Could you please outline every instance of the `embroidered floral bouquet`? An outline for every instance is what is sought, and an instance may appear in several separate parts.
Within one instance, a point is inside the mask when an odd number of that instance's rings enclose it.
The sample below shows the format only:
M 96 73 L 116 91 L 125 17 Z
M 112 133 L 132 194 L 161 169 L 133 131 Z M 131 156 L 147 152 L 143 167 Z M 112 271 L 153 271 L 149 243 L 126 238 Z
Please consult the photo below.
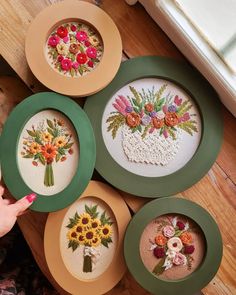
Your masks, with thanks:
M 52 121 L 48 119 L 39 123 L 37 127 L 33 126 L 31 130 L 26 130 L 28 134 L 28 137 L 24 137 L 23 146 L 23 150 L 21 154 L 23 158 L 32 160 L 32 165 L 36 166 L 36 167 L 40 164 L 45 166 L 44 183 L 46 187 L 54 186 L 53 163 L 63 162 L 67 160 L 67 154 L 72 155 L 73 151 L 72 147 L 74 143 L 72 140 L 72 136 L 62 120 L 57 120 L 55 117 Z
M 85 204 L 85 212 L 79 215 L 77 211 L 72 219 L 71 217 L 69 223 L 67 226 L 68 230 L 67 235 L 68 241 L 68 248 L 71 248 L 73 252 L 80 246 L 84 246 L 84 255 L 83 272 L 92 272 L 92 263 L 96 263 L 97 256 L 100 256 L 99 251 L 94 249 L 101 245 L 109 249 L 109 244 L 112 243 L 112 226 L 113 222 L 111 221 L 110 217 L 107 216 L 105 210 L 101 215 L 97 209 L 97 205 L 89 207 Z
M 88 25 L 76 22 L 72 22 L 60 26 L 53 31 L 50 35 L 47 42 L 47 52 L 51 65 L 62 74 L 72 77 L 77 76 L 82 76 L 92 71 L 99 63 L 101 59 L 103 51 L 103 46 L 97 33 L 91 28 Z
M 169 223 L 163 220 L 159 225 L 157 230 L 159 234 L 155 237 L 155 241 L 150 241 L 152 245 L 151 246 L 150 250 L 153 251 L 153 254 L 159 261 L 153 270 L 153 273 L 157 276 L 161 274 L 165 271 L 173 267 L 184 266 L 186 265 L 189 270 L 191 270 L 193 259 L 194 258 L 190 255 L 194 253 L 195 249 L 193 238 L 191 234 L 191 229 L 188 222 L 184 223 L 175 217 Z
M 157 92 L 154 88 L 138 92 L 134 87 L 129 86 L 131 96 L 127 96 L 119 95 L 113 103 L 115 111 L 111 112 L 106 121 L 109 124 L 106 131 L 111 132 L 113 140 L 116 138 L 118 130 L 122 127 L 123 149 L 129 161 L 136 162 L 166 165 L 172 159 L 177 152 L 179 146 L 181 131 L 185 132 L 192 136 L 194 132 L 198 132 L 197 125 L 197 121 L 193 119 L 196 114 L 189 113 L 192 107 L 191 101 L 181 98 L 177 95 L 173 95 L 169 92 L 166 96 L 165 91 L 168 85 L 164 83 Z

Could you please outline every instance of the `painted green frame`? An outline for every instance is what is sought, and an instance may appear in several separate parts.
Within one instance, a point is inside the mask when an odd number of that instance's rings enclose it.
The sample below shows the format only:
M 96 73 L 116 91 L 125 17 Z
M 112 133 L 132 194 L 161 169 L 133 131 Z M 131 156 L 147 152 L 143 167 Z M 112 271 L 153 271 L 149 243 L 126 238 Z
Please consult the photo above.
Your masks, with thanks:
M 92 127 L 86 114 L 77 103 L 67 97 L 51 92 L 43 92 L 32 95 L 16 106 L 8 118 L 4 126 L 0 142 L 0 162 L 1 162 L 3 178 L 11 194 L 17 199 L 19 199 L 33 191 L 27 186 L 22 178 L 18 168 L 17 153 L 18 142 L 22 129 L 30 118 L 37 113 L 46 109 L 51 109 L 60 112 L 68 118 L 74 127 L 79 139 L 79 157 L 78 168 L 73 178 L 68 186 L 62 191 L 49 197 L 38 194 L 38 198 L 30 208 L 36 211 L 49 212 L 59 210 L 69 205 L 80 196 L 87 186 L 92 176 L 95 164 L 96 154 L 95 140 Z
M 221 145 L 223 130 L 223 126 L 221 114 L 221 104 L 216 93 L 206 80 L 192 67 L 187 63 L 178 61 L 168 58 L 153 56 L 145 56 L 136 58 L 123 62 L 114 80 L 104 89 L 98 93 L 91 96 L 87 99 L 84 108 L 89 117 L 93 127 L 95 135 L 97 148 L 97 156 L 95 168 L 109 183 L 122 190 L 138 196 L 153 198 L 166 196 L 175 194 L 186 189 L 194 184 L 202 178 L 212 166 L 219 152 Z M 202 137 L 198 149 L 190 161 L 181 169 L 169 175 L 161 177 L 144 177 L 131 173 L 123 168 L 112 158 L 105 145 L 102 135 L 101 127 L 103 112 L 108 100 L 121 88 L 127 84 L 135 80 L 150 77 L 154 77 L 168 80 L 182 87 L 195 101 L 199 108 L 202 120 Z
M 143 207 L 132 219 L 127 228 L 124 243 L 124 252 L 127 266 L 130 272 L 141 286 L 153 294 L 171 295 L 175 294 L 188 295 L 193 294 L 205 287 L 212 279 L 218 270 L 221 262 L 223 251 L 223 247 L 221 235 L 218 227 L 216 223 L 209 213 L 203 208 L 197 204 L 188 200 L 172 197 L 168 197 L 160 199 L 154 200 Z M 141 235 L 146 226 L 156 217 L 170 213 L 182 214 L 190 218 L 198 224 L 202 230 L 205 236 L 206 246 L 206 253 L 203 261 L 197 270 L 188 276 L 180 280 L 170 281 L 160 279 L 147 270 L 142 261 L 139 248 Z

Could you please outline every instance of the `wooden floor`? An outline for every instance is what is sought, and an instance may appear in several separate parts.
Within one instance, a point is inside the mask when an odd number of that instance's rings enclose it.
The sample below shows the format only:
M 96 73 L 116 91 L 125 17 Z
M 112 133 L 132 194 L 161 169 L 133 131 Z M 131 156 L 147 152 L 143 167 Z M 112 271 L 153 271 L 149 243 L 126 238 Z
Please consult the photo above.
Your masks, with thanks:
M 193 201 L 206 208 L 215 219 L 219 226 L 222 234 L 224 246 L 224 253 L 221 266 L 216 276 L 202 292 L 208 295 L 232 295 L 236 294 L 236 214 L 236 142 L 235 138 L 236 120 L 223 106 L 224 138 L 221 152 L 212 168 L 204 178 L 188 190 L 182 192 L 179 196 Z M 0 53 L 23 82 L 12 78 L 0 77 L 0 119 L 2 123 L 13 105 L 23 99 L 31 93 L 41 91 L 45 89 L 33 76 L 27 65 L 24 53 L 24 40 L 28 26 L 37 13 L 52 2 L 58 1 L 42 0 L 38 1 L 30 0 L 1 0 L 0 5 Z M 109 13 L 116 23 L 122 36 L 124 58 L 130 58 L 142 55 L 157 55 L 166 56 L 181 60 L 185 59 L 169 39 L 151 19 L 140 4 L 130 7 L 121 0 L 103 0 L 102 8 Z M 51 276 L 46 264 L 43 247 L 43 235 L 47 214 L 31 212 L 19 218 L 18 222 L 37 262 L 44 273 L 55 287 L 62 294 L 67 294 L 57 284 Z M 117 286 L 107 294 L 114 295 L 140 295 L 149 293 L 141 289 L 128 272 Z M 147 201 L 121 192 L 130 208 L 135 212 Z

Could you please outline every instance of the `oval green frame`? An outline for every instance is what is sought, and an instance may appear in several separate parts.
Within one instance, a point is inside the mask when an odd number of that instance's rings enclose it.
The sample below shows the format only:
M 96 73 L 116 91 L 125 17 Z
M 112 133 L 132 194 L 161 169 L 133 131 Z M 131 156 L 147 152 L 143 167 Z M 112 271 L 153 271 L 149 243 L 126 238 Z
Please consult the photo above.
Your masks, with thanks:
M 169 58 L 153 56 L 146 56 L 131 59 L 127 61 L 123 62 L 115 78 L 106 88 L 94 95 L 87 98 L 84 108 L 92 124 L 95 135 L 97 150 L 97 156 L 95 168 L 107 181 L 116 187 L 126 192 L 139 196 L 151 198 L 161 197 L 175 194 L 186 189 L 194 184 L 204 176 L 213 164 L 217 156 L 221 146 L 223 131 L 223 127 L 221 113 L 221 105 L 216 93 L 206 80 L 192 67 L 187 63 L 174 60 Z M 183 167 L 177 171 L 169 175 L 160 177 L 145 177 L 137 175 L 126 170 L 122 167 L 112 158 L 105 145 L 103 138 L 101 129 L 103 112 L 107 102 L 120 88 L 135 80 L 150 77 L 154 77 L 169 80 L 185 90 L 195 101 L 198 106 L 201 115 L 202 123 L 202 134 L 201 141 L 196 152 L 190 161 Z
M 65 96 L 51 92 L 43 92 L 32 95 L 16 106 L 8 118 L 4 126 L 0 142 L 0 162 L 1 162 L 3 178 L 11 194 L 18 200 L 32 191 L 26 184 L 20 174 L 17 161 L 17 154 L 18 140 L 22 129 L 32 116 L 41 111 L 47 109 L 51 109 L 60 112 L 70 120 L 76 132 L 79 139 L 79 152 L 80 154 L 77 171 L 68 186 L 63 190 L 56 194 L 48 196 L 37 194 L 38 197 L 31 207 L 32 210 L 43 212 L 49 212 L 59 210 L 66 207 L 79 197 L 86 188 L 92 176 L 95 164 L 96 152 L 95 140 L 92 127 L 86 114 L 77 103 Z
M 216 223 L 209 213 L 203 208 L 197 204 L 191 201 L 174 197 L 167 197 L 160 199 L 154 200 L 145 205 L 132 219 L 127 228 L 124 243 L 124 251 L 126 263 L 130 272 L 141 286 L 153 294 L 172 295 L 176 294 L 187 295 L 193 294 L 199 291 L 209 283 L 216 273 L 220 265 L 223 252 L 223 247 L 221 235 L 218 227 Z M 195 272 L 184 278 L 179 280 L 167 281 L 158 278 L 148 271 L 144 265 L 141 258 L 139 248 L 141 235 L 146 226 L 155 218 L 168 213 L 173 213 L 185 215 L 197 223 L 202 230 L 205 237 L 206 245 L 206 251 L 205 256 L 202 262 Z

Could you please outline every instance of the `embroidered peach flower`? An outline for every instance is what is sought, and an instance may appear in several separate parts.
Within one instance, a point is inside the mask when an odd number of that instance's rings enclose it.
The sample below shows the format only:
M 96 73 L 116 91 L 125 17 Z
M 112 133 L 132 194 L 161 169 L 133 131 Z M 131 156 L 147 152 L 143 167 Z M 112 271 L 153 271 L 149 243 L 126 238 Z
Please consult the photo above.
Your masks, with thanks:
M 42 140 L 45 142 L 50 142 L 53 136 L 49 133 L 47 132 L 46 132 L 42 134 Z
M 155 243 L 160 246 L 164 246 L 167 242 L 167 238 L 161 234 L 155 237 Z
M 57 46 L 56 46 L 58 54 L 64 55 L 68 55 L 67 54 L 69 50 L 67 45 L 63 43 L 59 43 L 61 44 L 57 44 Z
M 79 49 L 79 45 L 75 43 L 72 43 L 69 48 L 69 52 L 73 54 L 74 54 L 78 53 Z
M 56 138 L 54 143 L 56 147 L 62 147 L 66 144 L 66 140 L 64 136 L 61 136 Z
M 166 112 L 165 117 L 165 124 L 168 126 L 172 127 L 178 124 L 179 120 L 179 119 L 176 113 Z
M 151 112 L 155 109 L 154 108 L 153 104 L 149 103 L 145 105 L 145 109 L 147 112 Z
M 40 152 L 41 151 L 41 147 L 38 143 L 34 142 L 30 145 L 30 149 L 29 147 L 30 151 L 31 154 L 36 154 Z
M 169 225 L 165 226 L 163 229 L 163 233 L 165 237 L 169 238 L 174 236 L 175 232 L 175 230 L 173 226 Z
M 178 265 L 186 265 L 187 261 L 187 258 L 185 257 L 186 256 L 180 253 L 176 253 L 175 257 L 173 259 L 173 264 Z
M 159 129 L 163 127 L 164 125 L 164 120 L 163 119 L 161 120 L 155 117 L 155 118 L 152 119 L 153 126 L 157 129 Z
M 184 244 L 188 245 L 192 243 L 193 241 L 192 235 L 188 232 L 185 232 L 181 234 L 180 237 L 180 238 L 183 243 Z
M 129 126 L 131 127 L 135 127 L 139 125 L 141 121 L 140 115 L 134 112 L 130 112 L 132 113 L 128 113 L 126 117 L 126 121 Z
M 183 246 L 181 239 L 177 237 L 173 237 L 169 239 L 167 243 L 167 246 L 169 250 L 177 252 L 182 251 L 180 250 L 184 247 Z

